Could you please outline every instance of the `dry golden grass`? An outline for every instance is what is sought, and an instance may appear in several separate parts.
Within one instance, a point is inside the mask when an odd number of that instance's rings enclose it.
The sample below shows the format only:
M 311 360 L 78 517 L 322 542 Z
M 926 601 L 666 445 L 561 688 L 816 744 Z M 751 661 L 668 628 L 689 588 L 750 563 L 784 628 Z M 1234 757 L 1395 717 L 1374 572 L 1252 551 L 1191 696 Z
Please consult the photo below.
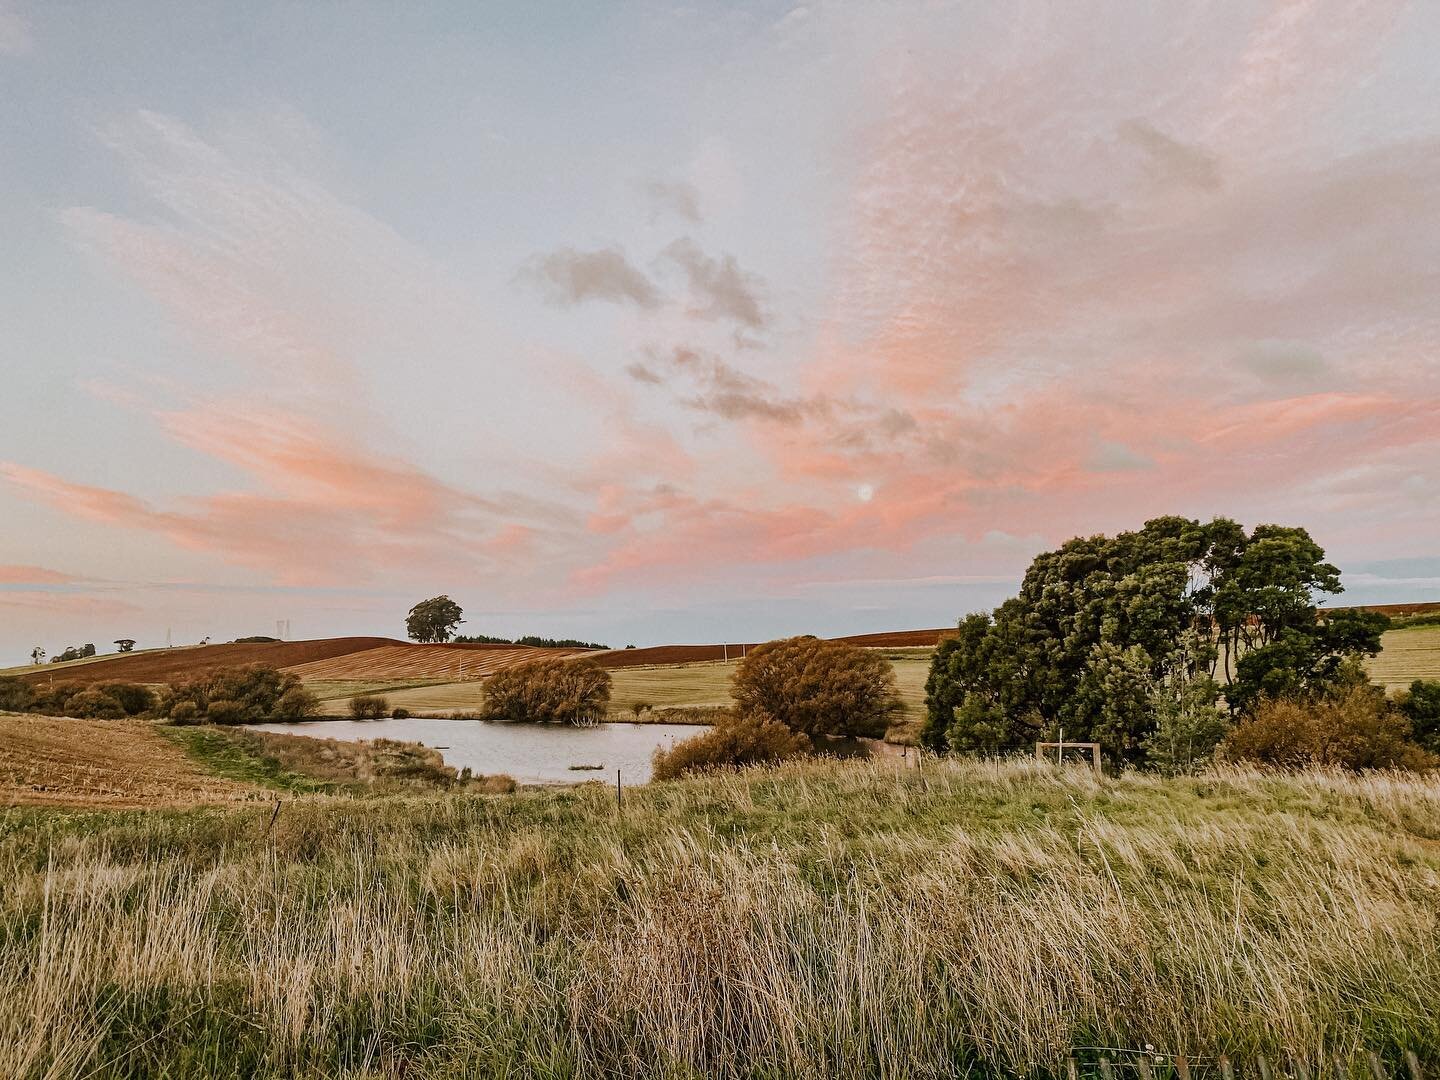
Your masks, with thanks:
M 950 1077 L 958 1074 L 1059 1075 L 1075 1047 L 1153 1048 L 1199 1061 L 1287 1051 L 1310 1069 L 1372 1048 L 1393 1061 L 1407 1045 L 1432 1064 L 1440 1053 L 1440 780 L 1389 775 L 1268 775 L 1234 769 L 1183 781 L 1131 775 L 1111 780 L 1034 764 L 927 761 L 926 765 L 813 763 L 632 790 L 620 811 L 602 785 L 504 798 L 299 799 L 267 826 L 269 809 L 128 817 L 69 829 L 61 816 L 0 819 L 0 1075 L 19 1080 L 42 1076 L 533 1077 Z
M 219 778 L 201 769 L 178 747 L 158 733 L 152 723 L 138 720 L 99 721 L 32 715 L 0 714 L 0 805 L 14 806 L 33 805 L 109 807 L 139 807 L 224 801 L 247 796 L 255 790 L 248 785 Z

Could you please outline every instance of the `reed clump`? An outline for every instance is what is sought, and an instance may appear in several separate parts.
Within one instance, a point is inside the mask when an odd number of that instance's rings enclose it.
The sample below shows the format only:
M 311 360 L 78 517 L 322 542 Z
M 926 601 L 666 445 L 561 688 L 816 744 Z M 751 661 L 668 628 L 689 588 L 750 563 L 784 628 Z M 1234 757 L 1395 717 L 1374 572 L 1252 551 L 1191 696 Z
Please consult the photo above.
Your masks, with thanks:
M 1200 1059 L 1263 1053 L 1312 1065 L 1373 1049 L 1393 1061 L 1408 1047 L 1432 1063 L 1440 1051 L 1440 779 L 1396 774 L 1266 773 L 1232 767 L 1178 780 L 1131 774 L 1112 779 L 1026 762 L 808 761 L 631 789 L 620 807 L 603 784 L 493 798 L 461 794 L 367 798 L 312 796 L 272 805 L 101 814 L 9 809 L 0 819 L 0 1076 L 293 1076 L 308 1077 L 939 1077 L 956 1075 L 1060 1074 L 1076 1047 L 1143 1048 Z

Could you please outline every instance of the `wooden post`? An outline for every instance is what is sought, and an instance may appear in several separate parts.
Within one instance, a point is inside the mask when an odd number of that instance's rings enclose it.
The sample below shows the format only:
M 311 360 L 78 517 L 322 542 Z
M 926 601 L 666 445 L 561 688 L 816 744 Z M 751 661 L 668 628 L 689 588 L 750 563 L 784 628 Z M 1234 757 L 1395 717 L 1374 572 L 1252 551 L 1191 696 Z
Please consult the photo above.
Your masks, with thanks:
M 622 809 L 621 769 L 617 769 L 616 789 L 617 803 L 617 811 Z
M 1070 1056 L 1067 1060 L 1066 1064 L 1068 1080 L 1079 1080 L 1079 1074 L 1077 1064 L 1074 1057 Z
M 1148 1050 L 1140 1056 L 1138 1063 L 1139 1069 L 1141 1074 L 1142 1080 L 1154 1080 L 1153 1069 Z

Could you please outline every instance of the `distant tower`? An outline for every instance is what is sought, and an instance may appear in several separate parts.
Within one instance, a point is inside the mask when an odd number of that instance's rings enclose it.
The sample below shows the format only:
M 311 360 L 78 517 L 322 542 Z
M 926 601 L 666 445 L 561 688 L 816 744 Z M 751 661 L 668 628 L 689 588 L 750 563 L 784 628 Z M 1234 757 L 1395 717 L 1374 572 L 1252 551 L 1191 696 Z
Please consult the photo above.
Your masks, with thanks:
M 173 647 L 172 640 L 172 632 L 170 627 L 167 627 L 166 638 L 166 645 L 167 649 Z
M 290 634 L 290 619 L 276 619 L 276 635 L 281 641 L 289 640 Z

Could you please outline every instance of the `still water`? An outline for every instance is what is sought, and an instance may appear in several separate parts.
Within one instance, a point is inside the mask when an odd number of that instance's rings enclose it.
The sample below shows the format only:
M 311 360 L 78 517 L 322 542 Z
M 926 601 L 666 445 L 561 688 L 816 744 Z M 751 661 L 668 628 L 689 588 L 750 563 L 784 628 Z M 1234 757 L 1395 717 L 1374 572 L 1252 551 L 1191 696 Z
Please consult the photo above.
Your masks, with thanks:
M 596 778 L 614 784 L 617 768 L 625 785 L 648 782 L 653 751 L 700 733 L 703 727 L 684 725 L 610 723 L 588 728 L 557 725 L 487 723 L 470 720 L 409 718 L 366 721 L 340 720 L 255 725 L 260 730 L 353 741 L 381 738 L 418 742 L 440 750 L 447 764 L 459 770 L 468 767 L 476 774 L 508 774 L 521 783 L 577 782 Z M 600 771 L 571 770 L 572 765 L 600 765 Z

